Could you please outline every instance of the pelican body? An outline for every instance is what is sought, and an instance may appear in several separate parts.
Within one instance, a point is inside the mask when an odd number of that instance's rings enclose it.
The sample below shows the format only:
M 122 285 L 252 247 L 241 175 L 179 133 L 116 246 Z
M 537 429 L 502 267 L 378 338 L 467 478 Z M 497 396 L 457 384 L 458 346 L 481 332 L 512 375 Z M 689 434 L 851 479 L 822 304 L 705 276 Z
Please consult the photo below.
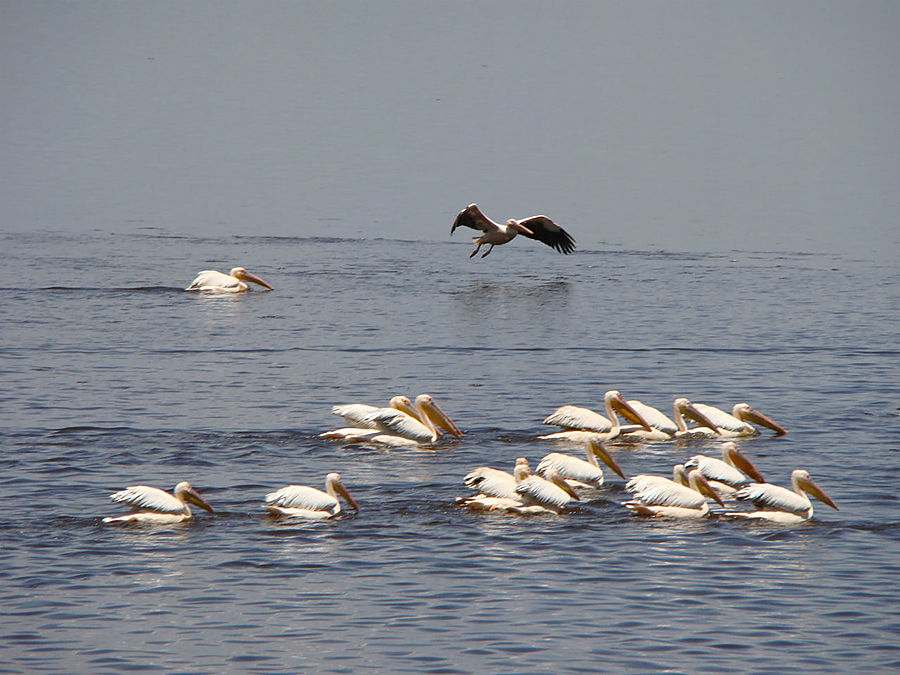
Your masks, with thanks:
M 660 411 L 637 400 L 629 400 L 628 403 L 652 429 L 637 428 L 629 430 L 627 436 L 643 440 L 652 441 L 662 441 L 692 437 L 694 430 L 688 428 L 684 418 L 687 417 L 703 427 L 704 436 L 711 432 L 715 435 L 719 435 L 716 425 L 693 404 L 686 398 L 681 397 L 675 399 L 673 403 L 673 421 Z
M 234 293 L 247 291 L 251 289 L 249 282 L 262 286 L 269 290 L 275 290 L 272 286 L 261 278 L 242 267 L 235 267 L 227 274 L 214 270 L 202 270 L 185 290 L 190 291 L 201 291 Z
M 684 518 L 703 518 L 709 514 L 708 497 L 723 506 L 722 500 L 699 471 L 694 470 L 686 474 L 684 466 L 679 464 L 673 468 L 673 480 L 659 476 L 639 475 L 632 478 L 626 485 L 626 490 L 634 495 L 633 499 L 625 503 L 625 507 L 639 515 Z
M 103 518 L 103 523 L 127 523 L 172 524 L 190 520 L 194 518 L 189 502 L 212 513 L 213 509 L 186 480 L 176 484 L 173 495 L 158 488 L 142 485 L 129 487 L 110 496 L 112 502 L 125 504 L 133 508 L 133 513 L 120 516 Z
M 419 394 L 413 403 L 407 396 L 396 396 L 392 398 L 389 407 L 381 408 L 360 404 L 353 404 L 333 407 L 332 412 L 358 427 L 347 427 L 321 434 L 321 437 L 358 442 L 366 442 L 391 447 L 415 447 L 436 442 L 444 432 L 458 438 L 463 435 L 458 427 L 429 394 Z
M 809 494 L 838 511 L 837 504 L 812 479 L 807 471 L 798 468 L 791 473 L 791 489 L 766 483 L 752 483 L 740 489 L 736 494 L 736 499 L 751 502 L 760 510 L 752 512 L 730 512 L 725 515 L 746 519 L 758 519 L 787 524 L 799 523 L 809 520 L 813 514 L 813 506 Z
M 693 455 L 685 464 L 685 469 L 697 469 L 706 477 L 712 487 L 721 497 L 732 499 L 739 488 L 751 482 L 764 483 L 764 478 L 748 458 L 740 453 L 735 443 L 729 441 L 722 444 L 722 459 L 703 455 Z
M 480 492 L 476 495 L 456 498 L 456 504 L 477 511 L 496 511 L 512 513 L 524 506 L 521 496 L 516 492 L 516 486 L 525 478 L 532 474 L 526 458 L 520 457 L 516 460 L 513 474 L 486 466 L 476 468 L 464 477 L 464 485 Z
M 723 437 L 745 437 L 758 435 L 760 431 L 754 424 L 773 430 L 776 436 L 785 435 L 787 431 L 768 417 L 756 410 L 746 403 L 738 403 L 734 405 L 731 414 L 713 406 L 697 403 L 695 407 L 718 427 L 718 434 L 707 433 L 707 429 L 691 429 L 692 433 L 709 436 L 716 435 Z
M 592 438 L 585 444 L 585 453 L 587 460 L 561 453 L 551 453 L 545 456 L 538 465 L 536 470 L 539 475 L 545 475 L 547 471 L 552 469 L 571 486 L 577 488 L 600 488 L 604 483 L 604 473 L 597 461 L 598 457 L 612 470 L 625 480 L 625 476 L 617 463 L 598 440 Z
M 540 440 L 587 442 L 591 439 L 604 441 L 617 439 L 636 428 L 651 432 L 651 427 L 617 390 L 610 390 L 604 394 L 604 404 L 607 418 L 589 409 L 570 405 L 560 407 L 543 420 L 543 424 L 559 426 L 567 431 L 539 436 Z M 637 426 L 621 427 L 617 412 Z
M 325 492 L 308 486 L 296 485 L 289 485 L 266 495 L 265 500 L 265 508 L 274 516 L 314 519 L 325 519 L 337 516 L 342 512 L 340 498 L 347 502 L 355 511 L 359 511 L 359 505 L 343 484 L 340 474 L 333 472 L 326 475 Z
M 576 501 L 580 501 L 580 497 L 574 490 L 559 474 L 555 469 L 551 468 L 546 470 L 543 476 L 532 475 L 520 480 L 515 489 L 524 504 L 514 512 L 525 514 L 533 514 L 549 512 L 554 513 L 562 513 Z
M 484 244 L 490 247 L 480 256 L 483 258 L 490 254 L 494 246 L 505 244 L 511 241 L 519 234 L 542 242 L 564 254 L 571 254 L 575 249 L 575 241 L 565 230 L 543 215 L 534 216 L 520 220 L 509 219 L 506 224 L 496 223 L 484 215 L 475 203 L 468 206 L 458 214 L 451 228 L 451 236 L 458 227 L 463 226 L 482 231 L 483 235 L 473 238 L 476 247 L 469 257 L 474 257 Z

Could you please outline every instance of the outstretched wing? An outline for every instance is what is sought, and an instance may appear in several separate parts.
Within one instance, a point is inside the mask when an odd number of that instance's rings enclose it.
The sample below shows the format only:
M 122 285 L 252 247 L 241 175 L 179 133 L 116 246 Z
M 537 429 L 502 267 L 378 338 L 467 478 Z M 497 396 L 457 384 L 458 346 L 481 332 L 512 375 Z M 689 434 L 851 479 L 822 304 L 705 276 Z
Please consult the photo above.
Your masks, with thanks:
M 451 228 L 451 236 L 457 227 L 463 226 L 482 231 L 487 232 L 498 229 L 498 224 L 492 221 L 483 214 L 474 202 L 468 206 L 458 214 Z
M 569 254 L 574 251 L 576 242 L 573 237 L 547 217 L 542 215 L 538 215 L 518 221 L 518 224 L 530 230 L 532 234 L 520 231 L 525 236 L 542 242 L 564 254 Z

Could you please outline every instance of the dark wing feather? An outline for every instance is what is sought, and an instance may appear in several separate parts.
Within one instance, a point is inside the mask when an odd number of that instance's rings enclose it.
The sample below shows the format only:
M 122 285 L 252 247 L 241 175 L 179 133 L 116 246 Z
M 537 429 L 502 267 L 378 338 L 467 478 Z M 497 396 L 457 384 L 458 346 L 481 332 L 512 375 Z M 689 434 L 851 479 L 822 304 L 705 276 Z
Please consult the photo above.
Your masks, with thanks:
M 457 227 L 463 226 L 482 231 L 487 232 L 497 227 L 496 223 L 494 223 L 482 213 L 476 204 L 471 204 L 458 214 L 451 228 L 451 236 Z
M 533 235 L 522 233 L 525 236 L 542 242 L 564 254 L 569 254 L 574 251 L 576 242 L 573 237 L 547 217 L 542 215 L 538 215 L 519 221 L 519 224 L 527 228 L 533 232 Z

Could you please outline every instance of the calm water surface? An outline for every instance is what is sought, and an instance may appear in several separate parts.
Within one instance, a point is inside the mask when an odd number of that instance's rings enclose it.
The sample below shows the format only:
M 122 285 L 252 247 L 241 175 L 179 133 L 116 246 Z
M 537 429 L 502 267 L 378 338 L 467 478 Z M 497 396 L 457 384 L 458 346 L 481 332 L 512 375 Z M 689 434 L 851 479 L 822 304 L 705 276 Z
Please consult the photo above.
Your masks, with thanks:
M 77 237 L 50 232 L 0 235 L 7 263 L 3 281 L 2 444 L 0 672 L 586 672 L 895 672 L 900 669 L 900 519 L 897 501 L 900 358 L 897 266 L 834 255 L 738 251 L 718 255 L 587 249 L 565 258 L 528 241 L 500 248 L 484 260 L 469 260 L 469 243 L 311 238 L 188 238 L 149 228 L 139 235 L 96 233 Z M 452 506 L 466 472 L 481 464 L 509 468 L 517 455 L 536 462 L 550 449 L 536 440 L 544 415 L 565 402 L 598 408 L 610 387 L 665 409 L 678 394 L 726 408 L 744 399 L 790 429 L 786 437 L 762 436 L 741 444 L 768 479 L 786 485 L 791 469 L 805 467 L 839 504 L 840 512 L 817 503 L 813 522 L 788 528 L 716 519 L 698 523 L 637 519 L 618 505 L 627 496 L 619 479 L 568 516 L 527 518 L 473 515 Z M 323 442 L 316 435 L 341 423 L 329 413 L 336 402 L 385 403 L 393 394 L 431 392 L 467 433 L 430 451 L 388 451 Z M 186 478 L 218 509 L 188 525 L 160 528 L 103 526 L 101 517 L 122 512 L 107 495 L 139 482 L 169 489 Z M 359 514 L 320 524 L 270 521 L 259 504 L 266 491 L 292 482 L 321 486 L 328 471 L 340 471 L 362 508 Z M 180 291 L 200 268 L 228 269 L 240 263 L 274 284 L 276 292 L 219 297 Z M 616 457 L 627 473 L 664 473 L 697 451 L 717 452 L 719 444 L 615 446 Z

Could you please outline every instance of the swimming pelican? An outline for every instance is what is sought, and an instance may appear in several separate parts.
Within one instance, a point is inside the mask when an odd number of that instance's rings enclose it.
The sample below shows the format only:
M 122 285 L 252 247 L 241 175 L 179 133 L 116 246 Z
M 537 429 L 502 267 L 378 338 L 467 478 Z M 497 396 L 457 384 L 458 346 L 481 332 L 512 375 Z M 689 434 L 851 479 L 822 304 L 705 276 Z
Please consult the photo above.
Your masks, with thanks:
M 510 512 L 523 506 L 522 498 L 515 490 L 518 483 L 532 473 L 526 458 L 520 457 L 516 460 L 513 474 L 500 470 L 485 466 L 477 468 L 464 477 L 464 485 L 480 492 L 476 495 L 456 498 L 456 504 L 477 511 L 499 511 Z
M 323 433 L 320 437 L 357 442 L 370 442 L 391 447 L 414 447 L 422 444 L 433 443 L 445 432 L 459 439 L 463 434 L 458 427 L 429 394 L 419 394 L 413 403 L 407 396 L 396 396 L 391 399 L 389 407 L 383 408 L 361 404 L 353 404 L 333 407 L 332 413 L 344 417 L 349 423 L 358 425 Z
M 750 512 L 729 512 L 725 515 L 746 519 L 760 519 L 787 524 L 799 523 L 810 519 L 813 514 L 813 506 L 809 494 L 838 511 L 839 509 L 834 502 L 812 479 L 808 471 L 797 469 L 791 473 L 791 482 L 793 490 L 766 483 L 752 483 L 740 489 L 735 495 L 738 500 L 750 501 L 761 510 Z
M 662 441 L 680 438 L 688 438 L 694 435 L 694 429 L 688 429 L 684 418 L 687 417 L 703 427 L 705 432 L 711 431 L 717 433 L 717 429 L 714 423 L 701 412 L 686 398 L 681 397 L 674 400 L 673 405 L 673 412 L 674 422 L 658 409 L 636 400 L 626 401 L 652 429 L 639 428 L 631 429 L 625 434 L 620 435 L 620 440 L 630 440 L 631 438 L 650 441 Z
M 734 442 L 728 441 L 722 444 L 722 459 L 700 454 L 692 456 L 684 465 L 686 469 L 697 469 L 706 477 L 712 487 L 723 498 L 732 499 L 739 488 L 751 482 L 764 483 L 765 479 L 752 463 L 739 451 L 737 446 Z
M 265 508 L 274 516 L 283 516 L 313 519 L 325 519 L 334 517 L 340 514 L 342 510 L 339 497 L 346 501 L 355 511 L 359 511 L 359 507 L 356 501 L 350 494 L 344 485 L 339 473 L 333 472 L 326 475 L 325 492 L 308 486 L 294 485 L 287 486 L 266 495 L 265 500 Z
M 604 474 L 597 461 L 598 457 L 612 470 L 624 479 L 626 478 L 618 464 L 609 454 L 598 440 L 591 438 L 585 445 L 585 453 L 588 461 L 570 455 L 559 453 L 551 453 L 545 456 L 538 465 L 536 470 L 539 475 L 543 475 L 550 469 L 556 470 L 557 474 L 572 487 L 595 488 L 601 487 L 604 482 Z
M 733 406 L 732 415 L 716 407 L 698 403 L 694 406 L 718 427 L 719 435 L 723 437 L 742 437 L 759 435 L 759 430 L 753 424 L 762 426 L 774 431 L 776 436 L 785 435 L 787 431 L 768 417 L 757 411 L 746 403 L 738 403 Z M 705 429 L 696 428 L 691 430 L 694 434 L 712 436 L 712 432 Z
M 214 270 L 202 270 L 185 290 L 192 291 L 239 292 L 251 290 L 247 282 L 251 282 L 262 286 L 270 290 L 275 290 L 272 286 L 258 276 L 249 272 L 244 267 L 234 267 L 228 275 Z
M 520 234 L 542 242 L 562 253 L 569 254 L 574 251 L 576 242 L 567 232 L 545 216 L 541 215 L 529 217 L 521 220 L 509 219 L 505 225 L 497 223 L 486 217 L 474 202 L 461 211 L 457 216 L 451 228 L 451 236 L 457 227 L 463 226 L 484 232 L 480 237 L 473 238 L 476 247 L 469 257 L 475 257 L 482 245 L 489 244 L 489 249 L 480 257 L 485 258 L 496 245 L 506 244 Z
M 380 407 L 366 404 L 345 404 L 332 406 L 332 414 L 343 417 L 350 426 L 322 433 L 318 437 L 336 440 L 345 440 L 357 442 L 365 440 L 384 431 L 375 421 L 370 420 L 371 416 L 382 410 Z M 408 397 L 400 395 L 392 397 L 387 407 L 406 412 L 414 417 L 418 415 Z
M 610 390 L 605 393 L 604 398 L 605 411 L 608 418 L 589 409 L 569 405 L 560 407 L 543 420 L 543 424 L 562 426 L 566 431 L 537 437 L 541 440 L 557 440 L 586 442 L 593 438 L 604 441 L 617 439 L 623 432 L 633 430 L 632 426 L 622 427 L 619 422 L 617 411 L 630 421 L 647 431 L 652 429 L 641 416 L 624 398 L 617 390 Z
M 535 514 L 547 512 L 561 513 L 575 501 L 579 502 L 580 498 L 573 488 L 566 483 L 555 469 L 550 468 L 545 471 L 544 476 L 531 475 L 524 478 L 517 484 L 515 490 L 522 500 L 523 506 L 513 509 L 514 513 L 527 514 Z
M 129 487 L 110 496 L 112 502 L 129 505 L 135 512 L 121 516 L 103 518 L 103 523 L 134 523 L 169 524 L 182 522 L 194 518 L 188 502 L 213 513 L 213 509 L 186 480 L 175 485 L 174 496 L 158 488 L 142 485 Z
M 634 495 L 633 499 L 623 504 L 630 510 L 639 515 L 690 518 L 705 518 L 709 513 L 708 497 L 724 506 L 721 499 L 698 470 L 693 470 L 685 476 L 685 467 L 679 464 L 673 468 L 674 481 L 660 476 L 642 475 L 633 477 L 626 485 L 626 490 Z

